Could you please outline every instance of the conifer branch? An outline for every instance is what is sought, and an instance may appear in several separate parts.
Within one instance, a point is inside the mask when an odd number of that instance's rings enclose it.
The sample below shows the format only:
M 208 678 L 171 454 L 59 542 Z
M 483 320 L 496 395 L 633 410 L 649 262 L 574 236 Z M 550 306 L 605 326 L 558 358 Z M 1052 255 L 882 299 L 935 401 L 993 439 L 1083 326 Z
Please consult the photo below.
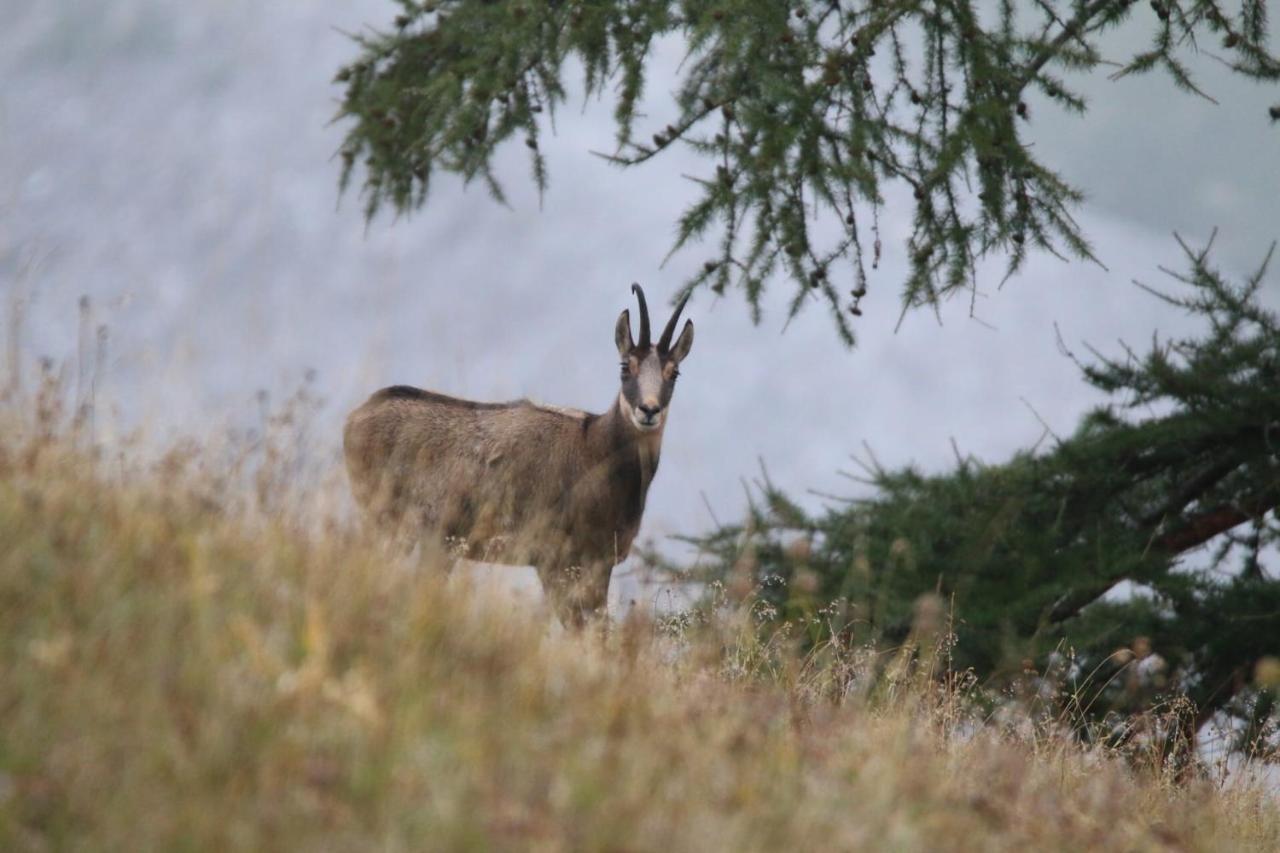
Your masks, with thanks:
M 1062 11 L 1054 0 L 1003 0 L 991 14 L 972 0 L 791 0 L 557 0 L 493 3 L 476 0 L 402 1 L 393 28 L 357 35 L 362 54 L 335 78 L 345 89 L 338 117 L 348 123 L 339 182 L 345 189 L 359 170 L 367 216 L 389 206 L 402 215 L 427 203 L 432 176 L 441 171 L 484 183 L 496 200 L 506 199 L 491 162 L 500 145 L 522 138 L 540 194 L 550 182 L 539 139 L 566 96 L 566 63 L 580 61 L 586 94 L 613 100 L 617 147 L 598 155 L 621 168 L 652 167 L 659 154 L 682 142 L 709 161 L 708 174 L 693 176 L 701 196 L 680 216 L 673 251 L 702 239 L 715 239 L 719 252 L 684 287 L 739 288 L 758 318 L 761 295 L 785 274 L 793 285 L 792 315 L 820 293 L 848 344 L 869 286 L 867 251 L 874 271 L 881 261 L 880 234 L 863 234 L 864 222 L 876 223 L 894 184 L 910 192 L 914 227 L 902 247 L 909 271 L 901 287 L 902 308 L 933 306 L 957 291 L 977 292 L 977 267 L 986 257 L 1004 257 L 1006 280 L 1020 271 L 1034 250 L 1066 259 L 1098 260 L 1074 216 L 1083 194 L 1022 141 L 1022 126 L 1033 119 L 1023 95 L 1037 89 L 1062 109 L 1083 113 L 1086 105 L 1051 69 L 1089 71 L 1101 67 L 1100 32 L 1132 17 L 1133 0 L 1078 0 Z M 1280 80 L 1280 61 L 1268 45 L 1265 0 L 1244 0 L 1239 15 L 1227 15 L 1214 0 L 1152 0 L 1157 19 L 1151 45 L 1122 64 L 1115 77 L 1163 70 L 1179 88 L 1206 96 L 1180 57 L 1209 34 L 1220 38 L 1232 71 L 1259 80 Z M 676 35 L 688 48 L 669 110 L 649 132 L 653 144 L 638 141 L 639 105 L 654 44 Z M 834 219 L 841 232 L 819 245 L 817 219 Z M 718 111 L 723 119 L 718 133 L 700 130 Z

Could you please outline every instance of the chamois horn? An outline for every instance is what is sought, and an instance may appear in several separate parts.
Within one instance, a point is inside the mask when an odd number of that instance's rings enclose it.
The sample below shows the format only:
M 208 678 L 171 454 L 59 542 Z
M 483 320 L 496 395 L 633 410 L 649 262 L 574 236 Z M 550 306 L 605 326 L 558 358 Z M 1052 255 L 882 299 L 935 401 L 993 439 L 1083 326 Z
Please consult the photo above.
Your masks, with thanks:
M 667 324 L 658 343 L 658 348 L 659 352 L 665 353 L 669 348 L 676 325 L 680 315 L 691 293 L 687 292 L 677 305 L 674 312 Z
M 632 289 L 637 297 L 639 305 L 640 321 L 640 330 L 638 348 L 643 349 L 650 346 L 650 320 L 644 293 L 638 283 L 632 283 Z

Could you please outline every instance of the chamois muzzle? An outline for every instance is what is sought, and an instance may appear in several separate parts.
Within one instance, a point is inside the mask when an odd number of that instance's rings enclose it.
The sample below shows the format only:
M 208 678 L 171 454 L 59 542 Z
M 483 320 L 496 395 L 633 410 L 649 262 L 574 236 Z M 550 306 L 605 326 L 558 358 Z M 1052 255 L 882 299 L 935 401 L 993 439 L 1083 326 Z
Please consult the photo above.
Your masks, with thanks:
M 637 407 L 640 415 L 639 420 L 639 425 L 646 427 L 656 427 L 659 423 L 659 416 L 662 409 L 658 406 L 654 406 L 642 404 Z

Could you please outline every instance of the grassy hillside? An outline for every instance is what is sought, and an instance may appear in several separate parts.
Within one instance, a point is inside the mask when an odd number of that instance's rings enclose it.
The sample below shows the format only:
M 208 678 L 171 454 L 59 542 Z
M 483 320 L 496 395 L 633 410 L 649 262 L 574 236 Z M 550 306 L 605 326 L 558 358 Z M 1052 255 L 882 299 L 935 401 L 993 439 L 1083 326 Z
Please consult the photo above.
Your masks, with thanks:
M 245 510 L 207 451 L 187 449 L 154 464 L 77 450 L 73 434 L 9 413 L 0 434 L 0 850 L 80 849 L 697 850 L 836 849 L 941 850 L 1280 850 L 1280 809 L 1267 796 L 1242 785 L 1176 784 L 1158 772 L 1042 734 L 1027 736 L 970 718 L 956 697 L 918 682 L 872 697 L 831 698 L 848 659 L 791 660 L 783 647 L 762 648 L 738 616 L 681 638 L 636 615 L 605 636 L 570 636 L 550 628 L 547 614 L 499 601 L 397 556 L 340 524 L 315 524 L 280 492 L 270 512 Z

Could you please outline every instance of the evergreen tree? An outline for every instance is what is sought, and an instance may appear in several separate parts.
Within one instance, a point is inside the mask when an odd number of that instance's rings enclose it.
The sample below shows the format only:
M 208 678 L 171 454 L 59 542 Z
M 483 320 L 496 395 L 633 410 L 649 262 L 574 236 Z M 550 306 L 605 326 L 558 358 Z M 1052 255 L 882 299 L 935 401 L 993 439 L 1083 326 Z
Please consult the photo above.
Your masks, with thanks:
M 974 285 L 976 264 L 987 255 L 1003 256 L 1012 275 L 1033 247 L 1084 259 L 1093 255 L 1071 212 L 1082 196 L 1023 142 L 1028 92 L 1040 92 L 1064 109 L 1084 113 L 1087 104 L 1062 78 L 1067 71 L 1094 71 L 1105 63 L 1099 46 L 1103 32 L 1134 16 L 1150 16 L 1152 43 L 1112 72 L 1120 77 L 1163 69 L 1183 90 L 1198 91 L 1182 57 L 1209 42 L 1234 72 L 1262 81 L 1280 81 L 1280 61 L 1268 46 L 1267 0 L 1243 0 L 1233 8 L 1213 0 L 1044 0 L 930 0 L 511 0 L 399 0 L 400 13 L 385 31 L 360 35 L 361 55 L 336 75 L 346 89 L 339 115 L 351 123 L 341 150 L 343 188 L 363 166 L 363 195 L 369 217 L 386 204 L 403 213 L 423 204 L 438 169 L 483 182 L 498 200 L 504 195 L 490 167 L 497 146 L 514 139 L 527 145 L 535 182 L 541 191 L 549 180 L 538 140 L 564 98 L 566 61 L 580 61 L 588 94 L 613 97 L 617 136 L 612 161 L 625 167 L 646 163 L 680 142 L 706 157 L 700 198 L 680 216 L 675 249 L 718 231 L 719 251 L 686 286 L 741 289 L 755 310 L 767 281 L 783 271 L 797 284 L 792 313 L 816 295 L 828 304 L 841 337 L 853 343 L 851 321 L 867 288 L 866 266 L 880 261 L 879 216 L 888 191 L 897 184 L 914 198 L 914 228 L 907 242 L 911 270 L 903 292 L 904 307 L 935 303 L 943 294 Z M 681 37 L 688 51 L 668 115 L 654 122 L 636 113 L 654 44 L 670 35 Z M 812 226 L 820 215 L 842 224 L 840 238 L 824 244 Z
M 622 167 L 642 166 L 679 143 L 706 157 L 698 198 L 680 217 L 674 249 L 713 238 L 719 249 L 685 288 L 738 289 L 755 310 L 766 285 L 786 274 L 795 285 L 793 313 L 815 298 L 826 302 L 846 343 L 882 247 L 878 223 L 887 198 L 898 189 L 913 209 L 903 310 L 971 286 L 983 258 L 1000 257 L 1013 275 L 1033 248 L 1087 260 L 1093 253 L 1072 215 L 1082 196 L 1024 141 L 1032 92 L 1081 115 L 1087 106 L 1063 76 L 1106 69 L 1116 77 L 1160 71 L 1187 92 L 1199 92 L 1183 58 L 1207 43 L 1233 72 L 1259 81 L 1280 82 L 1280 60 L 1269 46 L 1266 0 L 1244 0 L 1230 9 L 1216 0 L 995 0 L 856 0 L 434 0 L 401 0 L 393 26 L 358 36 L 362 53 L 337 74 L 348 131 L 341 148 L 343 189 L 358 177 L 369 218 L 386 206 L 401 214 L 424 204 L 438 170 L 479 181 L 503 200 L 491 163 L 500 144 L 524 142 L 539 191 L 549 182 L 539 141 L 566 95 L 566 64 L 580 62 L 588 95 L 613 98 L 617 146 L 608 159 Z M 1255 738 L 1274 714 L 1280 639 L 1280 579 L 1265 563 L 1280 531 L 1280 321 L 1256 300 L 1266 266 L 1242 286 L 1223 280 L 1203 252 L 1184 247 L 1190 268 L 1166 299 L 1207 319 L 1204 338 L 1155 343 L 1149 353 L 1081 364 L 1086 380 L 1111 395 L 1115 403 L 1087 415 L 1074 435 L 991 466 L 967 457 L 944 476 L 869 465 L 873 496 L 811 517 L 768 482 L 746 521 L 704 537 L 706 577 L 756 588 L 774 623 L 808 624 L 813 642 L 900 644 L 908 638 L 922 595 L 940 592 L 957 620 L 951 663 L 997 686 L 1019 680 L 1028 661 L 1060 681 L 1089 680 L 1092 699 L 1066 708 L 1082 722 L 1144 709 L 1173 689 L 1189 695 L 1197 708 L 1187 731 L 1218 712 L 1242 719 L 1241 739 Z M 668 115 L 652 118 L 637 113 L 654 45 L 674 35 L 687 50 Z M 1151 44 L 1116 68 L 1104 62 L 1100 45 L 1106 30 L 1134 17 L 1149 17 Z M 835 242 L 823 242 L 814 223 L 825 217 L 841 226 Z M 1128 583 L 1134 595 L 1108 595 Z
M 1221 711 L 1243 720 L 1240 747 L 1257 737 L 1274 713 L 1280 653 L 1280 566 L 1266 566 L 1280 530 L 1280 318 L 1257 303 L 1266 264 L 1243 285 L 1229 283 L 1209 264 L 1208 253 L 1183 246 L 1190 266 L 1173 291 L 1151 293 L 1206 319 L 1208 330 L 1200 339 L 1154 341 L 1149 351 L 1080 365 L 1085 379 L 1115 401 L 1086 415 L 1073 435 L 994 466 L 963 457 L 952 472 L 937 476 L 867 464 L 873 495 L 812 517 L 766 480 L 745 524 L 724 527 L 697 541 L 706 550 L 702 577 L 756 590 L 771 622 L 808 625 L 810 641 L 897 645 L 908 640 L 919 598 L 938 593 L 955 615 L 952 665 L 998 687 L 1019 680 L 1030 660 L 1040 672 L 1056 672 L 1068 698 L 1081 695 L 1069 686 L 1083 680 L 1089 700 L 1064 709 L 1086 718 L 1141 711 L 1172 692 L 1189 696 L 1196 710 L 1187 720 L 1187 734 Z M 1132 594 L 1107 595 L 1128 585 Z

